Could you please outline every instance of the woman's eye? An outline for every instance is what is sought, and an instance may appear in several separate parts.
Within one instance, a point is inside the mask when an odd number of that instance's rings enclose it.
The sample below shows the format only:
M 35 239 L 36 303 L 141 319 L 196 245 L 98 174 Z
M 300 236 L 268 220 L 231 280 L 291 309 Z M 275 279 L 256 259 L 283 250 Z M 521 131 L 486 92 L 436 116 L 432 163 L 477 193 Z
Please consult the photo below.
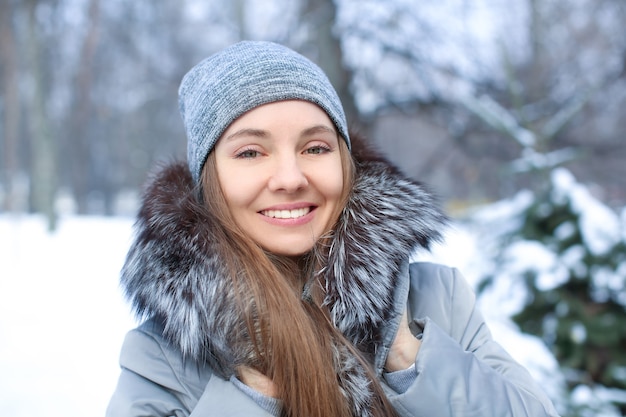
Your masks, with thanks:
M 246 159 L 250 159 L 258 157 L 260 153 L 257 151 L 252 149 L 248 149 L 240 152 L 236 154 L 236 157 L 239 158 Z
M 317 155 L 318 154 L 322 154 L 330 151 L 330 148 L 326 146 L 321 145 L 317 145 L 306 149 L 306 153 L 309 154 Z

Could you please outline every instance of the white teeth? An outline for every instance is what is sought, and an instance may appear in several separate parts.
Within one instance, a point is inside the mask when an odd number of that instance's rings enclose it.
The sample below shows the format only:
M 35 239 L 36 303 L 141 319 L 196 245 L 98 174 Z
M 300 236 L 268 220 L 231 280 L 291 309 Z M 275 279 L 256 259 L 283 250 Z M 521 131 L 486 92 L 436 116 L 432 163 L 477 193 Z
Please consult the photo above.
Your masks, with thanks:
M 267 210 L 262 212 L 263 215 L 274 218 L 285 219 L 290 219 L 302 217 L 310 212 L 310 207 L 303 208 L 294 210 Z

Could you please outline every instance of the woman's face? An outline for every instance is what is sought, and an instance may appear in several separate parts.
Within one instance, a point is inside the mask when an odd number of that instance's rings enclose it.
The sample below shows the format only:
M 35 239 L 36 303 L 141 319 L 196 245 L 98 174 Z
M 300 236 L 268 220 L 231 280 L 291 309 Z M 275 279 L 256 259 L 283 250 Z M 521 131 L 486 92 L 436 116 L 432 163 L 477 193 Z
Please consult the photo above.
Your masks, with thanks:
M 330 228 L 332 217 L 341 201 L 343 182 L 342 166 L 339 148 L 339 137 L 332 122 L 323 110 L 310 102 L 291 100 L 262 105 L 248 112 L 233 122 L 219 139 L 214 150 L 219 181 L 232 215 L 237 225 L 264 249 L 276 254 L 291 256 L 300 255 L 311 249 L 318 238 Z

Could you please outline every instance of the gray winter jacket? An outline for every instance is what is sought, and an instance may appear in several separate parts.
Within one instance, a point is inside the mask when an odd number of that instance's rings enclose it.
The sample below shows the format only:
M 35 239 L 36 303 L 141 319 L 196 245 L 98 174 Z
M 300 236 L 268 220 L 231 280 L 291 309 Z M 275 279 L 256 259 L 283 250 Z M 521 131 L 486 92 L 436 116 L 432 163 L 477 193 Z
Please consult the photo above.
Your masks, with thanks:
M 398 321 L 407 301 L 410 314 L 419 325 L 422 342 L 416 361 L 418 376 L 405 393 L 395 393 L 382 382 L 393 405 L 401 416 L 482 417 L 528 416 L 537 417 L 558 415 L 549 400 L 532 379 L 526 370 L 519 365 L 493 340 L 481 315 L 475 308 L 473 292 L 456 270 L 434 264 L 416 263 L 403 272 L 403 284 L 397 290 L 396 318 L 385 331 L 385 349 L 380 351 L 376 361 L 379 367 L 385 362 L 386 354 L 396 332 Z M 180 351 L 163 339 L 160 326 L 152 320 L 127 334 L 120 360 L 122 371 L 118 385 L 107 412 L 107 417 L 155 416 L 270 416 L 259 405 L 231 382 L 213 374 L 210 368 L 182 358 Z
M 318 277 L 325 289 L 324 303 L 335 326 L 368 358 L 395 408 L 401 416 L 534 416 L 556 416 L 553 406 L 524 369 L 514 361 L 494 342 L 475 304 L 472 291 L 455 270 L 431 264 L 408 264 L 408 255 L 438 239 L 446 221 L 426 190 L 376 155 L 361 147 L 353 136 L 353 154 L 357 165 L 353 190 L 333 234 L 322 264 L 327 266 Z M 250 342 L 237 306 L 238 299 L 219 254 L 220 240 L 214 234 L 216 220 L 203 207 L 186 164 L 173 164 L 159 171 L 149 182 L 136 225 L 136 234 L 121 274 L 121 283 L 136 312 L 146 321 L 128 335 L 121 352 L 121 376 L 107 412 L 108 417 L 147 416 L 267 416 L 258 396 L 248 394 L 234 377 L 234 363 L 247 363 Z M 415 332 L 422 340 L 410 386 L 396 393 L 382 371 L 403 312 L 408 308 Z M 367 406 L 370 396 L 366 374 L 349 350 L 332 345 L 338 381 L 355 416 L 369 417 Z

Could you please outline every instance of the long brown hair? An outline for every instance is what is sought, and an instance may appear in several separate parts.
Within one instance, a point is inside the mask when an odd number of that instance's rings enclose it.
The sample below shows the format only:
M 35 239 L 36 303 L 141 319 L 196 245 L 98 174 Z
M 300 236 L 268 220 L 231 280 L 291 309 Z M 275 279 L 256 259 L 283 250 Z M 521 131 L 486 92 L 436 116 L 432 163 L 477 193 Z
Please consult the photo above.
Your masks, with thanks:
M 334 364 L 333 344 L 341 344 L 355 355 L 363 365 L 371 380 L 370 387 L 372 392 L 371 411 L 374 416 L 392 416 L 396 415 L 369 365 L 356 350 L 331 323 L 326 310 L 321 305 L 322 291 L 312 278 L 319 269 L 320 251 L 324 251 L 333 228 L 351 192 L 354 173 L 354 163 L 344 141 L 339 139 L 344 182 L 341 204 L 328 226 L 329 235 L 322 238 L 309 253 L 302 256 L 298 261 L 266 252 L 239 228 L 232 217 L 218 180 L 214 151 L 210 154 L 203 169 L 202 180 L 204 202 L 209 212 L 220 221 L 222 242 L 221 253 L 239 297 L 240 313 L 244 316 L 253 353 L 246 363 L 236 365 L 251 366 L 271 379 L 277 391 L 277 397 L 283 401 L 283 416 L 329 417 L 353 416 L 348 400 L 342 393 Z M 302 300 L 303 285 L 313 282 L 310 299 Z

